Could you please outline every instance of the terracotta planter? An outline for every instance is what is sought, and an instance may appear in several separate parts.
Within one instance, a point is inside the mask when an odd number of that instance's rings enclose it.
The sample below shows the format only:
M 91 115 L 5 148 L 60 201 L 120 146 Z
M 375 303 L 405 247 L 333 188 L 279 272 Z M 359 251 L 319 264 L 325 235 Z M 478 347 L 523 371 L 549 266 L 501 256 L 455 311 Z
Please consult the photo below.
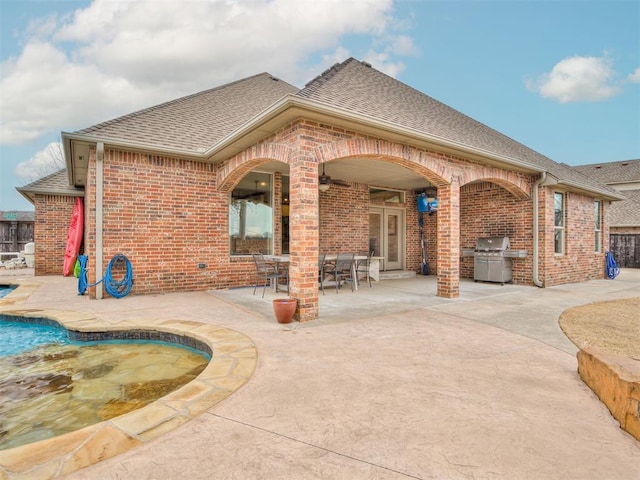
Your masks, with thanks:
M 279 299 L 273 299 L 273 309 L 278 323 L 290 323 L 294 316 L 297 306 L 297 300 L 293 298 L 283 298 Z

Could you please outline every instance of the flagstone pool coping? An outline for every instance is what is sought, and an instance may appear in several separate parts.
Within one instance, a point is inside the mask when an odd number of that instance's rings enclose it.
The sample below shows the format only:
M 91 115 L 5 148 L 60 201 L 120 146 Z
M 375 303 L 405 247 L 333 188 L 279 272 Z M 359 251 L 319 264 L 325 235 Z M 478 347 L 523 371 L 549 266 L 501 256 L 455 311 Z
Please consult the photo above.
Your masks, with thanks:
M 144 407 L 112 419 L 52 438 L 13 448 L 0 450 L 0 480 L 48 480 L 68 474 L 142 445 L 178 427 L 228 397 L 244 385 L 254 373 L 257 361 L 257 351 L 254 342 L 243 334 L 227 328 L 177 319 L 158 321 L 133 321 L 124 319 L 116 325 L 106 325 L 91 314 L 74 311 L 21 308 L 21 304 L 38 288 L 38 284 L 31 282 L 19 282 L 18 288 L 0 300 L 0 314 L 34 320 L 44 318 L 55 321 L 67 329 L 82 334 L 102 332 L 117 332 L 119 336 L 131 331 L 134 336 L 142 332 L 150 332 L 164 338 L 183 338 L 186 344 L 204 345 L 211 351 L 212 357 L 207 366 L 197 378 L 180 388 Z

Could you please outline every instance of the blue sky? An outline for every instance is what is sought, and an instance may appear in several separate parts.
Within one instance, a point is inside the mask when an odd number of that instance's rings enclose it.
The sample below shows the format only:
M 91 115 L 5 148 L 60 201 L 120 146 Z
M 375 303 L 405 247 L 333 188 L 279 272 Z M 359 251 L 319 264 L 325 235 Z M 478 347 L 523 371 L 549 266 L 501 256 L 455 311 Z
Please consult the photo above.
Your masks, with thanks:
M 639 1 L 506 1 L 282 0 L 96 0 L 92 1 L 0 0 L 0 210 L 32 210 L 33 206 L 14 190 L 55 169 L 61 131 L 72 131 L 175 98 L 266 71 L 300 87 L 330 65 L 353 56 L 557 161 L 573 165 L 640 158 L 640 5 Z

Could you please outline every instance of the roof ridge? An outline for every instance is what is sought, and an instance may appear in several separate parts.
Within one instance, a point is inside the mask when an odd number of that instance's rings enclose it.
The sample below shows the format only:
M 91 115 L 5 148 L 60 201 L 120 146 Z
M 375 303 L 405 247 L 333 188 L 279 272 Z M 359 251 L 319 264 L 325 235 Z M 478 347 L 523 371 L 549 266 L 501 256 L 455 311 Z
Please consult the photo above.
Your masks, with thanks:
M 342 62 L 337 62 L 305 84 L 304 88 L 298 91 L 296 95 L 307 97 L 311 95 L 316 90 L 325 83 L 331 79 L 342 70 L 350 63 L 354 62 L 358 62 L 371 67 L 371 64 L 359 61 L 353 57 L 349 57 L 348 59 Z
M 133 118 L 168 106 L 178 104 L 187 100 L 216 91 L 263 76 L 267 75 L 272 78 L 279 80 L 278 78 L 266 72 L 262 72 L 251 76 L 198 92 L 187 95 L 152 106 L 111 119 L 76 131 L 75 133 L 87 133 L 92 131 L 124 120 Z

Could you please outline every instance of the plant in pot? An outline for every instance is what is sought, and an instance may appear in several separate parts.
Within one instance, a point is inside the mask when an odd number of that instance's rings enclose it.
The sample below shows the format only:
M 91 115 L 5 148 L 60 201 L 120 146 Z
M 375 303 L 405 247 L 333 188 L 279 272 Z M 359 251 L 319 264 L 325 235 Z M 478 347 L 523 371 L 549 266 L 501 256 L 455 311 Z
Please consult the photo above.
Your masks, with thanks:
M 292 320 L 295 314 L 297 306 L 297 299 L 288 297 L 286 298 L 279 298 L 273 300 L 273 309 L 278 323 L 290 323 Z

